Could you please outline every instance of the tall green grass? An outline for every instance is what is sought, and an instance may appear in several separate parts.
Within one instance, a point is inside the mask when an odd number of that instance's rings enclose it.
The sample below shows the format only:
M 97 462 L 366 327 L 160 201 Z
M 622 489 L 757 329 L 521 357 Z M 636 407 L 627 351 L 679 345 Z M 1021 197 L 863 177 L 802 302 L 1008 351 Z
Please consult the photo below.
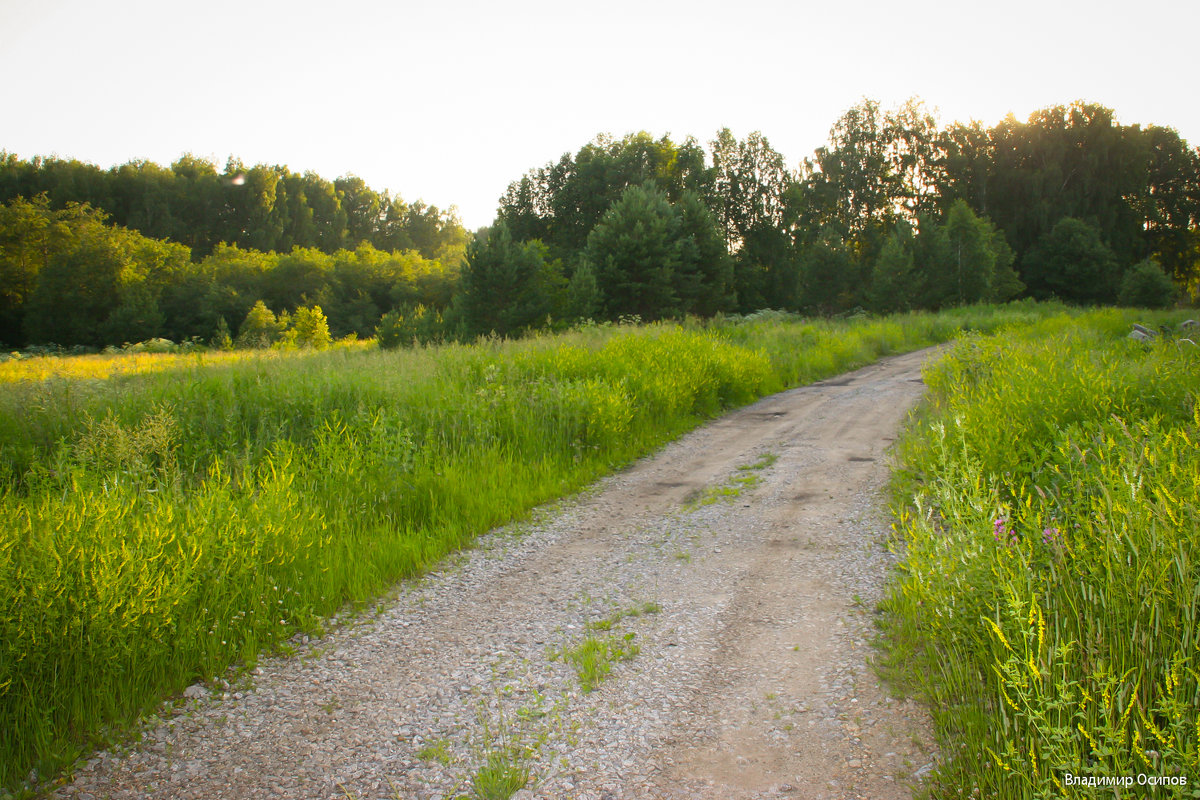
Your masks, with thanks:
M 576 489 L 710 417 L 764 394 L 949 338 L 965 327 L 988 327 L 1047 313 L 1029 305 L 849 322 L 804 322 L 776 314 L 706 326 L 601 327 L 517 342 L 494 341 L 405 351 L 347 350 L 291 358 L 183 366 L 103 379 L 58 377 L 0 385 L 0 630 L 0 785 L 13 785 L 33 768 L 50 775 L 164 696 L 258 654 L 298 630 L 312 630 L 347 603 L 375 597 L 396 580 L 420 572 L 490 528 Z
M 1188 342 L 1136 343 L 1125 338 L 1131 321 L 1177 323 L 1178 319 L 1106 311 L 1051 319 L 994 337 L 966 337 L 925 377 L 930 387 L 928 406 L 900 445 L 898 534 L 906 555 L 885 606 L 891 659 L 926 693 L 948 752 L 930 791 L 933 797 L 1041 798 L 1115 796 L 1109 781 L 1133 781 L 1122 796 L 1200 797 L 1200 557 L 1200 351 Z M 1187 782 L 1147 789 L 1137 777 Z

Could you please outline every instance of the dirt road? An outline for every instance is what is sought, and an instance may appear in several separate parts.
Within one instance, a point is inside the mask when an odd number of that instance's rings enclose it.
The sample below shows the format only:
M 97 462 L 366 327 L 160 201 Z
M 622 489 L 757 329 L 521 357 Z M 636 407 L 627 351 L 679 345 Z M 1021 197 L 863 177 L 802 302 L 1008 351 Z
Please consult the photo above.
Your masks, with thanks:
M 887 476 L 884 452 L 921 390 L 920 367 L 928 351 L 888 359 L 856 372 L 768 398 L 705 426 L 574 499 L 539 512 L 532 521 L 497 532 L 423 581 L 400 587 L 373 612 L 320 640 L 299 644 L 297 657 L 268 660 L 236 684 L 192 688 L 182 709 L 147 727 L 141 742 L 128 752 L 99 754 L 54 796 L 80 798 L 450 798 L 499 792 L 505 776 L 529 779 L 515 797 L 645 800 L 676 798 L 905 798 L 934 759 L 921 710 L 887 698 L 869 667 L 873 607 L 890 563 L 880 490 Z M 597 665 L 612 670 L 588 692 L 572 660 L 586 662 L 589 645 Z

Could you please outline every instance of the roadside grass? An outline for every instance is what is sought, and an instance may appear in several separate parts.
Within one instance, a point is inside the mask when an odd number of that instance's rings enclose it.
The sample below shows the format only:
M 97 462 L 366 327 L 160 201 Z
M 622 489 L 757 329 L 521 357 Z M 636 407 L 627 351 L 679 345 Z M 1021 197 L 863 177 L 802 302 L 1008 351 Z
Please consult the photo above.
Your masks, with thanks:
M 751 464 L 747 465 L 742 465 L 737 468 L 740 471 L 757 471 L 765 469 L 775 464 L 778 459 L 778 454 L 771 452 L 766 452 L 758 460 Z
M 885 674 L 927 700 L 943 745 L 943 762 L 926 787 L 930 798 L 1114 797 L 1112 781 L 1142 777 L 1166 782 L 1148 790 L 1158 797 L 1196 797 L 1200 762 L 1200 490 L 1200 351 L 1189 343 L 1164 340 L 1143 344 L 1125 339 L 1131 322 L 1176 325 L 1181 315 L 1107 310 L 1050 318 L 997 336 L 965 336 L 927 375 L 928 401 L 896 448 L 899 461 L 895 474 L 896 546 L 904 556 L 884 604 Z
M 219 676 L 233 664 L 248 665 L 298 631 L 315 632 L 335 611 L 375 598 L 398 580 L 421 573 L 480 534 L 586 485 L 721 412 L 769 393 L 857 368 L 879 357 L 944 341 L 963 331 L 1029 323 L 1057 309 L 1030 303 L 873 319 L 812 322 L 774 313 L 702 324 L 592 327 L 561 335 L 384 352 L 359 345 L 322 352 L 224 360 L 193 356 L 121 369 L 117 361 L 0 383 L 0 580 L 0 786 L 15 788 L 31 771 L 52 776 L 187 685 Z
M 511 687 L 496 685 L 490 697 L 482 698 L 477 717 L 478 725 L 473 736 L 474 766 L 463 780 L 470 786 L 470 794 L 459 796 L 459 800 L 506 800 L 535 779 L 533 766 L 543 754 L 543 749 L 558 736 L 565 735 L 562 717 L 567 701 L 566 695 L 552 702 L 538 691 L 516 708 L 511 708 L 514 699 Z

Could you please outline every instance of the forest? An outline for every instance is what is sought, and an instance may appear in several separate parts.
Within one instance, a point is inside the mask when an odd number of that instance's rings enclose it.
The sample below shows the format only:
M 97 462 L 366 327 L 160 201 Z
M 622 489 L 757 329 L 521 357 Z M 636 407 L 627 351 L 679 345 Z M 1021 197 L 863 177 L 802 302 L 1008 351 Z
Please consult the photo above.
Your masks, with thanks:
M 865 99 L 832 124 L 828 142 L 794 168 L 757 131 L 740 140 L 724 128 L 708 144 L 648 134 L 604 135 L 514 180 L 501 198 L 493 225 L 468 233 L 454 213 L 373 190 L 354 175 L 331 180 L 277 166 L 213 163 L 187 155 L 168 167 L 138 161 L 106 170 L 76 161 L 0 154 L 0 343 L 7 348 L 46 346 L 100 348 L 161 338 L 230 348 L 377 336 L 384 346 L 561 328 L 583 321 L 704 317 L 773 308 L 817 315 L 932 309 L 1026 297 L 1072 303 L 1161 307 L 1196 294 L 1200 281 L 1200 153 L 1170 128 L 1119 123 L 1110 109 L 1083 101 L 1039 110 L 1023 123 L 1010 116 L 992 128 L 956 122 L 942 127 L 924 104 L 915 98 L 892 110 Z M 299 334 L 299 322 L 322 329 L 317 336 Z

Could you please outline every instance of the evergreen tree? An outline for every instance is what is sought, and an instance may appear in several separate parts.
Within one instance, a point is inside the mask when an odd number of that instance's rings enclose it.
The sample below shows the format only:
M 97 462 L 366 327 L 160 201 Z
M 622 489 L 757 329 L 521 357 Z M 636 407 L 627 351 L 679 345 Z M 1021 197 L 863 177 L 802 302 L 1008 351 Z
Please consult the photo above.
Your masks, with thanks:
M 991 230 L 990 245 L 996 257 L 990 296 L 986 299 L 995 302 L 1005 302 L 1018 296 L 1024 291 L 1025 285 L 1021 280 L 1014 267 L 1015 256 L 1002 231 L 984 217 Z
M 417 306 L 395 309 L 383 315 L 375 330 L 376 337 L 381 348 L 392 349 L 411 344 L 432 342 L 444 338 L 445 326 L 442 315 L 435 309 L 419 304 Z
M 571 321 L 581 321 L 595 318 L 602 305 L 602 298 L 594 271 L 590 264 L 585 261 L 577 266 L 571 277 L 567 287 L 566 312 L 567 319 Z
M 220 316 L 214 333 L 209 343 L 211 347 L 221 350 L 229 350 L 233 349 L 233 342 L 231 332 L 227 322 L 224 316 Z
M 795 259 L 795 247 L 786 232 L 778 228 L 764 225 L 747 232 L 744 244 L 734 258 L 734 287 L 739 310 L 746 313 L 765 308 L 793 309 L 798 306 L 800 291 L 800 270 Z
M 871 287 L 868 294 L 870 310 L 883 314 L 909 310 L 914 299 L 916 288 L 911 229 L 901 222 L 889 235 L 872 271 Z
M 996 254 L 992 247 L 992 231 L 989 225 L 978 217 L 963 200 L 957 200 L 952 204 L 945 224 L 949 250 L 950 263 L 949 272 L 953 276 L 955 297 L 958 305 L 979 302 L 990 297 L 996 264 Z
M 514 334 L 546 323 L 561 307 L 566 282 L 562 275 L 561 262 L 549 260 L 547 247 L 538 240 L 521 243 L 514 242 L 506 225 L 500 222 L 492 230 L 486 240 L 474 242 L 468 247 L 462 279 L 462 310 L 469 333 L 475 335 L 493 332 L 502 335 Z
M 838 231 L 828 227 L 818 239 L 803 250 L 801 257 L 802 279 L 802 307 L 826 315 L 850 309 L 853 301 L 853 289 L 856 282 L 857 272 L 853 257 Z
M 708 197 L 711 174 L 706 166 L 703 148 L 693 138 L 676 145 L 668 136 L 656 139 L 646 132 L 637 132 L 617 140 L 607 135 L 598 136 L 573 155 L 568 154 L 512 183 L 501 200 L 498 218 L 509 226 L 514 240 L 540 239 L 549 246 L 552 257 L 570 261 L 586 248 L 589 235 L 601 218 L 629 187 L 651 183 L 674 203 L 688 190 Z
M 955 276 L 952 271 L 952 260 L 946 226 L 931 218 L 923 218 L 920 224 L 919 233 L 913 240 L 914 267 L 917 277 L 916 305 L 922 308 L 935 310 L 952 305 L 956 302 L 957 297 Z
M 586 258 L 596 269 L 596 275 L 604 301 L 604 315 L 611 320 L 626 315 L 635 315 L 647 321 L 676 315 L 681 309 L 677 285 L 677 270 L 680 265 L 680 219 L 665 195 L 648 183 L 628 188 L 601 218 L 587 239 Z
M 679 219 L 680 249 L 675 284 L 682 312 L 707 317 L 734 309 L 736 301 L 733 260 L 728 253 L 722 233 L 714 216 L 695 192 L 685 192 L 675 206 Z

